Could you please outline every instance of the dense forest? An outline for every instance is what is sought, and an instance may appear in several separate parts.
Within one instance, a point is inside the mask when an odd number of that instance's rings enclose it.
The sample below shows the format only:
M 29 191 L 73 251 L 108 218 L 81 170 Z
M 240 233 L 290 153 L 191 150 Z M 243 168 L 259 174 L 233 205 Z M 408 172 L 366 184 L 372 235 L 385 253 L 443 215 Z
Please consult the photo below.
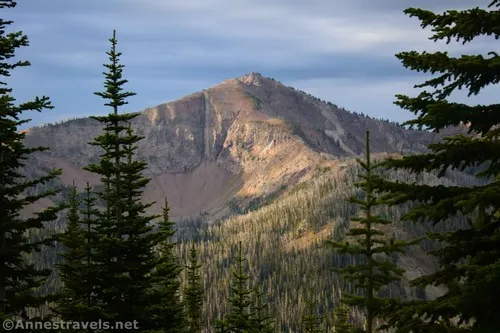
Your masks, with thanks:
M 499 81 L 500 63 L 496 53 L 455 58 L 443 52 L 402 52 L 396 55 L 407 69 L 435 74 L 418 87 L 428 89 L 413 97 L 397 95 L 397 105 L 416 114 L 414 119 L 401 125 L 433 132 L 465 123 L 470 131 L 467 135 L 457 134 L 430 145 L 425 153 L 402 156 L 370 153 L 370 135 L 367 131 L 365 154 L 355 159 L 339 158 L 334 168 L 317 168 L 314 179 L 244 204 L 236 199 L 230 202 L 231 215 L 216 221 L 188 219 L 170 220 L 168 199 L 163 201 L 163 213 L 155 216 L 145 212 L 153 203 L 141 201 L 141 193 L 150 180 L 143 174 L 148 164 L 136 157 L 137 143 L 144 139 L 135 132 L 129 121 L 139 114 L 119 112 L 134 93 L 127 90 L 115 31 L 110 40 L 103 90 L 96 93 L 110 109 L 108 116 L 92 117 L 103 125 L 103 132 L 87 145 L 97 146 L 103 154 L 84 169 L 101 177 L 100 185 L 79 193 L 76 186 L 66 187 L 58 180 L 62 170 L 38 170 L 36 174 L 23 174 L 23 166 L 47 147 L 26 148 L 20 126 L 27 122 L 20 116 L 25 112 L 40 112 L 53 107 L 46 96 L 16 105 L 6 79 L 14 69 L 31 65 L 26 61 L 13 60 L 17 49 L 28 46 L 28 38 L 20 32 L 5 32 L 11 21 L 0 19 L 0 72 L 2 79 L 0 110 L 0 313 L 4 331 L 58 331 L 53 327 L 34 327 L 35 323 L 73 322 L 59 331 L 103 332 L 107 328 L 84 325 L 101 321 L 132 324 L 118 329 L 146 332 L 412 332 L 500 332 L 500 323 L 495 306 L 500 295 L 496 286 L 500 276 L 499 148 L 498 105 L 468 105 L 449 101 L 451 93 L 461 88 L 472 95 Z M 419 19 L 423 28 L 433 27 L 433 41 L 454 39 L 465 44 L 481 36 L 500 37 L 500 1 L 494 0 L 487 10 L 476 8 L 439 14 L 411 7 L 404 12 Z M 21 215 L 24 208 L 48 196 L 57 204 L 28 217 Z M 0 0 L 2 10 L 17 6 L 14 1 Z

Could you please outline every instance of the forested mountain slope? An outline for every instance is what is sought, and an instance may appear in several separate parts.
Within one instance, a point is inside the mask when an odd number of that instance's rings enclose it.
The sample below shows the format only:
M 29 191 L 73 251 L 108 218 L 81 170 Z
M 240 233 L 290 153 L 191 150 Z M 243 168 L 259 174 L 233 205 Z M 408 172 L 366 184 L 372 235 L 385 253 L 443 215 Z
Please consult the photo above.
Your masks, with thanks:
M 277 320 L 281 332 L 298 332 L 300 325 L 300 316 L 305 308 L 305 301 L 311 299 L 318 300 L 320 307 L 331 323 L 333 316 L 332 308 L 341 296 L 340 290 L 346 285 L 330 268 L 347 264 L 346 257 L 334 254 L 323 242 L 327 239 L 341 239 L 350 222 L 350 218 L 358 213 L 358 208 L 344 200 L 356 192 L 354 183 L 358 181 L 359 167 L 352 158 L 332 162 L 332 167 L 315 169 L 310 179 L 297 186 L 283 187 L 277 196 L 255 198 L 249 206 L 244 200 L 233 199 L 230 204 L 230 216 L 214 222 L 207 216 L 179 219 L 177 225 L 177 238 L 180 244 L 177 250 L 182 262 L 186 262 L 191 242 L 194 241 L 203 264 L 202 277 L 205 288 L 205 301 L 206 327 L 213 327 L 217 315 L 227 311 L 228 286 L 233 259 L 236 254 L 238 242 L 242 241 L 249 264 L 251 279 L 262 286 Z M 392 258 L 406 270 L 405 279 L 411 279 L 436 269 L 436 261 L 425 253 L 436 246 L 431 242 L 423 242 L 422 247 L 413 246 L 406 255 Z M 401 222 L 400 217 L 409 207 L 385 208 L 379 213 L 393 220 L 393 228 L 386 230 L 400 239 L 409 239 L 419 236 L 432 229 L 428 224 L 413 224 Z M 441 178 L 429 174 L 423 177 L 417 177 L 401 172 L 392 172 L 387 175 L 394 179 L 434 185 L 472 185 L 478 181 L 464 173 L 452 172 Z M 440 293 L 440 288 L 428 288 L 424 290 L 412 289 L 405 283 L 392 286 L 386 293 L 403 298 L 420 297 L 434 297 Z M 51 267 L 59 260 L 54 251 L 61 251 L 60 247 L 42 252 L 34 261 L 45 267 Z M 441 229 L 453 229 L 466 227 L 465 220 L 458 218 L 443 225 Z M 54 273 L 45 290 L 50 292 L 59 288 L 60 282 Z M 57 223 L 48 228 L 47 232 L 62 231 L 65 219 L 61 218 Z M 59 199 L 64 201 L 69 190 L 65 189 Z M 383 158 L 386 154 L 379 154 L 377 158 Z M 358 313 L 353 313 L 354 318 L 358 318 Z
M 226 311 L 227 286 L 230 278 L 229 266 L 236 253 L 238 241 L 242 240 L 250 266 L 251 277 L 262 285 L 276 316 L 281 332 L 299 332 L 301 315 L 305 309 L 305 300 L 316 299 L 331 324 L 334 315 L 331 310 L 340 297 L 344 283 L 329 268 L 347 264 L 346 257 L 334 254 L 323 242 L 327 239 L 341 239 L 350 222 L 350 218 L 358 213 L 358 208 L 344 199 L 357 192 L 353 184 L 358 181 L 359 168 L 352 160 L 338 163 L 329 170 L 317 170 L 314 178 L 294 188 L 282 197 L 246 214 L 234 216 L 209 226 L 193 222 L 180 225 L 179 236 L 184 242 L 194 239 L 204 264 L 204 280 L 206 288 L 206 311 L 210 328 L 213 321 L 213 315 Z M 436 262 L 424 252 L 436 247 L 434 243 L 424 242 L 421 246 L 413 246 L 405 256 L 397 256 L 392 259 L 406 269 L 405 278 L 412 279 L 435 270 Z M 425 224 L 418 225 L 401 222 L 400 217 L 410 207 L 386 208 L 378 213 L 393 220 L 393 230 L 389 226 L 388 233 L 394 232 L 397 239 L 409 239 L 423 235 L 432 228 Z M 473 185 L 476 180 L 472 177 L 459 173 L 451 173 L 440 179 L 433 175 L 418 178 L 404 173 L 388 173 L 394 179 L 437 185 Z M 436 297 L 440 292 L 439 287 L 422 290 L 410 289 L 406 283 L 391 286 L 385 293 L 402 298 L 421 297 Z M 453 229 L 466 227 L 465 220 L 458 218 L 444 224 L 441 229 Z M 188 247 L 181 246 L 180 251 L 186 256 Z

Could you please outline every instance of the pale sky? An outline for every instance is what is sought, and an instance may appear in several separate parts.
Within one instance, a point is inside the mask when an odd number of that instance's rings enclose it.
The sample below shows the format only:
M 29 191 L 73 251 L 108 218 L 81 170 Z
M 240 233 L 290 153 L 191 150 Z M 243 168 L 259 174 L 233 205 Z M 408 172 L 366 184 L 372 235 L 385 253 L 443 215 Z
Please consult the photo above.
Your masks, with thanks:
M 404 15 L 403 10 L 412 6 L 440 12 L 447 9 L 460 9 L 470 7 L 470 0 L 405 0 L 401 1 L 387 0 L 153 0 L 90 0 L 80 1 L 58 0 L 22 0 L 15 9 L 3 9 L 3 18 L 14 20 L 14 28 L 28 34 L 31 46 L 18 51 L 18 60 L 29 60 L 33 66 L 15 71 L 10 81 L 19 103 L 35 96 L 46 95 L 51 97 L 56 109 L 29 116 L 34 120 L 27 126 L 110 112 L 102 99 L 92 93 L 103 89 L 102 64 L 107 62 L 106 53 L 113 28 L 117 30 L 118 50 L 123 52 L 124 75 L 130 82 L 126 88 L 137 93 L 122 111 L 137 111 L 176 99 L 235 77 L 251 72 L 258 72 L 352 111 L 397 121 L 409 119 L 412 115 L 393 105 L 395 93 L 415 94 L 414 85 L 425 78 L 404 68 L 393 54 L 409 50 L 448 51 L 453 55 L 483 53 L 497 49 L 498 43 L 492 38 L 483 38 L 469 45 L 437 43 L 427 40 L 431 33 L 420 28 L 418 20 Z M 500 91 L 496 86 L 470 100 L 475 103 L 494 103 Z M 477 1 L 477 6 L 486 7 L 490 1 Z M 456 99 L 466 101 L 465 94 L 457 94 Z

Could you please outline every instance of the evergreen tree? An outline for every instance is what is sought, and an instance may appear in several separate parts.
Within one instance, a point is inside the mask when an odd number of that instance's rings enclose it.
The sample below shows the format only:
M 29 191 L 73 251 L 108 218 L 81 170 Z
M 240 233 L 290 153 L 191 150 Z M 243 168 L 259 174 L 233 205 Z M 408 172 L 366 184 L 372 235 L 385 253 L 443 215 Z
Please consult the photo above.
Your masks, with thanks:
M 350 227 L 346 235 L 350 239 L 341 242 L 329 241 L 328 243 L 338 252 L 360 257 L 364 260 L 361 264 L 355 264 L 342 268 L 335 268 L 334 271 L 339 272 L 348 280 L 353 282 L 355 288 L 365 291 L 362 295 L 347 294 L 342 301 L 350 305 L 365 308 L 366 312 L 367 325 L 366 332 L 371 333 L 375 330 L 375 320 L 392 301 L 376 296 L 381 288 L 388 285 L 392 282 L 399 280 L 404 270 L 386 258 L 382 258 L 383 254 L 390 255 L 398 252 L 403 253 L 404 249 L 409 243 L 389 238 L 379 227 L 392 222 L 375 214 L 376 207 L 387 203 L 387 199 L 376 193 L 373 187 L 374 181 L 380 178 L 374 173 L 381 163 L 372 163 L 370 152 L 369 132 L 366 131 L 366 157 L 364 161 L 358 158 L 357 161 L 365 173 L 359 176 L 363 180 L 355 185 L 363 190 L 364 198 L 350 197 L 349 202 L 359 205 L 363 214 L 351 220 L 358 223 Z
M 154 324 L 147 317 L 144 310 L 151 304 L 149 293 L 153 282 L 151 274 L 156 267 L 157 261 L 154 254 L 154 248 L 162 239 L 152 231 L 151 221 L 159 216 L 146 215 L 144 211 L 154 203 L 143 204 L 140 199 L 143 190 L 150 180 L 141 174 L 146 169 L 147 163 L 133 159 L 137 143 L 143 138 L 134 134 L 128 122 L 139 114 L 118 114 L 118 108 L 128 103 L 125 99 L 136 94 L 129 92 L 123 92 L 123 85 L 129 81 L 122 79 L 123 65 L 119 64 L 120 53 L 116 51 L 117 41 L 113 30 L 113 36 L 110 40 L 112 49 L 108 52 L 110 63 L 104 65 L 108 70 L 105 74 L 105 91 L 94 93 L 108 101 L 105 105 L 112 107 L 112 112 L 106 116 L 91 117 L 105 125 L 104 133 L 95 138 L 90 144 L 100 146 L 104 152 L 99 161 L 86 167 L 88 171 L 101 175 L 101 179 L 104 189 L 96 194 L 105 204 L 105 209 L 98 214 L 95 230 L 97 237 L 95 244 L 95 253 L 96 263 L 94 272 L 96 277 L 96 300 L 102 307 L 104 319 L 120 321 L 138 321 L 141 329 L 146 329 Z
M 57 298 L 55 312 L 63 319 L 69 321 L 84 321 L 84 316 L 86 299 L 85 292 L 82 288 L 84 285 L 80 279 L 85 268 L 85 234 L 80 225 L 79 206 L 80 203 L 78 199 L 77 189 L 73 180 L 69 200 L 69 211 L 67 217 L 67 223 L 65 232 L 57 237 L 64 249 L 64 251 L 61 255 L 63 262 L 56 265 L 62 285 Z
M 83 203 L 83 208 L 80 213 L 82 217 L 81 225 L 84 235 L 84 268 L 80 279 L 81 289 L 84 296 L 85 312 L 86 321 L 97 321 L 102 318 L 101 309 L 97 303 L 96 296 L 96 287 L 99 283 L 96 279 L 96 263 L 95 252 L 97 236 L 95 232 L 96 222 L 95 217 L 98 216 L 99 212 L 96 207 L 96 199 L 92 194 L 92 189 L 87 181 L 84 194 Z
M 220 319 L 216 319 L 215 324 L 215 332 L 218 333 L 229 333 L 230 331 L 227 322 L 222 318 L 218 318 Z
M 95 238 L 94 230 L 95 226 L 94 216 L 99 213 L 95 207 L 95 199 L 91 194 L 91 187 L 87 181 L 83 199 L 83 208 L 79 209 L 80 202 L 77 197 L 77 189 L 73 182 L 70 195 L 66 231 L 57 237 L 65 249 L 62 255 L 63 260 L 61 264 L 56 265 L 63 285 L 57 296 L 55 311 L 61 318 L 67 321 L 90 322 L 96 322 L 102 318 L 99 306 L 95 300 L 95 287 L 97 283 L 95 279 L 95 260 L 94 256 Z
M 249 285 L 249 277 L 246 271 L 245 263 L 246 259 L 243 254 L 242 245 L 241 240 L 238 244 L 238 253 L 235 258 L 236 266 L 232 273 L 232 277 L 229 300 L 230 310 L 224 317 L 216 321 L 216 332 L 245 333 L 274 332 L 273 323 L 274 322 L 268 314 L 267 307 L 263 299 L 264 293 L 258 289 L 252 292 Z
M 163 211 L 163 219 L 159 226 L 159 230 L 157 234 L 162 236 L 162 242 L 159 249 L 160 255 L 156 270 L 153 274 L 154 281 L 156 286 L 151 292 L 150 300 L 151 304 L 146 308 L 146 312 L 150 318 L 154 323 L 155 332 L 184 332 L 185 326 L 186 328 L 183 306 L 180 300 L 180 290 L 181 284 L 179 276 L 182 270 L 179 264 L 178 258 L 174 255 L 174 249 L 175 243 L 171 240 L 175 233 L 173 222 L 169 220 L 169 208 L 166 199 Z M 192 303 L 187 306 L 192 306 Z
M 236 267 L 232 273 L 231 297 L 229 299 L 231 309 L 225 318 L 229 331 L 233 333 L 249 333 L 252 328 L 252 322 L 250 310 L 251 300 L 251 291 L 248 285 L 249 281 L 249 277 L 245 272 L 245 264 L 246 260 L 243 254 L 242 245 L 240 240 L 238 247 L 238 253 L 235 258 L 236 262 Z
M 21 218 L 20 213 L 22 209 L 43 198 L 48 198 L 56 194 L 56 190 L 42 191 L 38 194 L 26 195 L 26 191 L 40 187 L 55 179 L 61 174 L 60 170 L 51 171 L 47 175 L 34 179 L 26 179 L 21 170 L 32 153 L 48 150 L 46 147 L 26 147 L 23 142 L 25 135 L 17 129 L 30 120 L 20 120 L 21 114 L 27 111 L 40 111 L 53 108 L 48 97 L 37 97 L 31 101 L 15 105 L 15 98 L 11 95 L 12 91 L 4 80 L 11 75 L 12 70 L 30 65 L 29 61 L 12 61 L 18 48 L 27 47 L 29 43 L 27 36 L 19 32 L 6 33 L 5 29 L 14 22 L 0 19 L 0 77 L 1 75 L 0 88 L 0 321 L 16 316 L 27 317 L 26 307 L 37 307 L 44 301 L 44 297 L 35 295 L 34 291 L 43 285 L 50 271 L 37 269 L 35 265 L 29 264 L 24 260 L 24 254 L 30 255 L 40 251 L 42 245 L 51 245 L 53 238 L 46 238 L 35 241 L 29 238 L 27 234 L 43 230 L 45 222 L 54 221 L 57 217 L 57 212 L 61 210 L 63 206 L 53 206 L 26 218 Z M 0 0 L 0 9 L 16 7 L 16 2 L 9 0 Z
M 186 267 L 187 273 L 187 286 L 184 293 L 185 297 L 184 303 L 186 308 L 187 321 L 188 325 L 188 332 L 193 333 L 200 333 L 203 327 L 202 316 L 202 310 L 204 293 L 200 273 L 199 273 L 201 266 L 198 262 L 198 258 L 196 249 L 193 242 L 193 244 L 190 250 L 189 263 Z
M 324 321 L 324 317 L 319 315 L 317 307 L 317 302 L 309 300 L 310 301 L 306 301 L 306 312 L 302 316 L 302 328 L 305 333 L 316 333 L 325 332 L 323 321 Z
M 252 309 L 251 308 L 252 333 L 270 333 L 275 332 L 273 327 L 274 321 L 268 312 L 268 307 L 264 300 L 264 292 L 258 288 L 254 292 L 254 299 Z
M 395 194 L 394 204 L 414 201 L 417 205 L 403 218 L 414 222 L 429 221 L 437 225 L 454 216 L 466 216 L 469 220 L 469 228 L 429 234 L 430 238 L 439 241 L 440 247 L 433 253 L 440 261 L 440 269 L 435 273 L 416 279 L 413 284 L 422 288 L 431 285 L 444 285 L 447 291 L 437 299 L 416 301 L 395 306 L 389 324 L 400 332 L 443 332 L 460 331 L 459 326 L 465 331 L 481 332 L 500 332 L 500 322 L 497 307 L 500 291 L 497 285 L 500 278 L 500 171 L 498 153 L 500 149 L 500 105 L 474 105 L 448 101 L 452 93 L 460 89 L 467 91 L 469 96 L 478 94 L 486 86 L 499 83 L 500 63 L 498 54 L 492 51 L 487 56 L 482 54 L 453 57 L 446 52 L 424 52 L 410 51 L 397 54 L 404 67 L 420 72 L 431 73 L 436 75 L 416 87 L 428 89 L 413 97 L 397 95 L 397 105 L 415 114 L 416 118 L 404 124 L 412 127 L 423 128 L 437 132 L 449 126 L 468 125 L 469 135 L 456 134 L 430 145 L 427 153 L 387 160 L 386 167 L 410 171 L 414 173 L 436 172 L 440 178 L 450 169 L 464 170 L 468 168 L 487 184 L 469 187 L 451 186 L 433 186 L 379 180 L 377 188 Z M 500 34 L 500 0 L 491 1 L 488 9 L 449 10 L 441 14 L 415 8 L 406 9 L 405 13 L 420 20 L 422 28 L 432 27 L 432 41 L 446 40 L 449 44 L 452 39 L 465 44 L 477 39 L 488 36 L 498 39 Z
M 349 321 L 349 307 L 346 306 L 342 304 L 340 304 L 335 307 L 334 312 L 334 332 L 337 333 L 352 333 L 353 331 L 353 326 Z

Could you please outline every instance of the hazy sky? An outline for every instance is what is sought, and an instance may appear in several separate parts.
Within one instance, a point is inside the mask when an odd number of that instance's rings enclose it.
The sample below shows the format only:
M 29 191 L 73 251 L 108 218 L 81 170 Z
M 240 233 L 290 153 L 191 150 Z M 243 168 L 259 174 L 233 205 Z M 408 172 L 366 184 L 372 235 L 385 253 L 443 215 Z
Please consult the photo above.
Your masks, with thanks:
M 58 0 L 22 0 L 15 9 L 2 9 L 3 18 L 15 20 L 14 28 L 28 34 L 31 46 L 18 51 L 18 59 L 29 60 L 33 66 L 17 70 L 10 80 L 14 89 L 14 95 L 20 102 L 37 95 L 49 95 L 56 109 L 31 116 L 33 125 L 109 112 L 102 99 L 92 93 L 103 89 L 102 64 L 108 61 L 106 54 L 113 28 L 117 30 L 118 47 L 123 53 L 124 75 L 130 82 L 126 88 L 137 93 L 123 111 L 139 111 L 189 94 L 250 72 L 258 72 L 350 110 L 398 121 L 408 119 L 411 115 L 393 105 L 396 93 L 414 94 L 413 84 L 423 81 L 423 77 L 403 68 L 393 54 L 407 50 L 447 50 L 454 54 L 486 52 L 495 50 L 494 39 L 482 39 L 470 45 L 436 43 L 429 41 L 430 32 L 420 29 L 418 20 L 404 15 L 402 10 L 411 6 L 439 11 L 470 6 L 470 0 L 402 0 L 173 0 L 90 0 L 80 1 Z M 473 99 L 475 103 L 490 103 L 498 96 L 499 90 L 491 88 Z M 476 1 L 483 8 L 488 1 Z M 459 94 L 458 99 L 466 98 Z

